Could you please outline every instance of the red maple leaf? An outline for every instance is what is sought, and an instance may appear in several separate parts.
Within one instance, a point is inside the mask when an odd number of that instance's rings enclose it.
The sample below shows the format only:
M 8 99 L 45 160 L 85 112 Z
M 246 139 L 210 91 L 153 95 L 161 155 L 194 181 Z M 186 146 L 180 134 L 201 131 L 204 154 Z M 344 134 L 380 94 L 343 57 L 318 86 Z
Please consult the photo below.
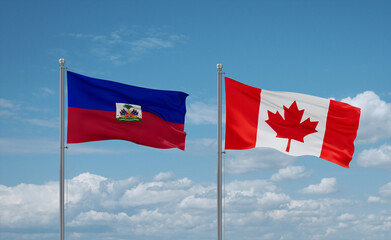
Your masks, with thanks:
M 304 137 L 310 134 L 317 132 L 316 128 L 319 121 L 310 121 L 310 118 L 307 118 L 305 121 L 301 122 L 304 113 L 304 109 L 300 111 L 297 106 L 296 101 L 294 101 L 289 108 L 283 106 L 284 110 L 284 119 L 277 110 L 276 114 L 268 110 L 268 115 L 269 119 L 265 121 L 277 134 L 277 138 L 288 138 L 288 144 L 285 152 L 289 152 L 290 148 L 291 140 L 293 139 L 304 143 Z

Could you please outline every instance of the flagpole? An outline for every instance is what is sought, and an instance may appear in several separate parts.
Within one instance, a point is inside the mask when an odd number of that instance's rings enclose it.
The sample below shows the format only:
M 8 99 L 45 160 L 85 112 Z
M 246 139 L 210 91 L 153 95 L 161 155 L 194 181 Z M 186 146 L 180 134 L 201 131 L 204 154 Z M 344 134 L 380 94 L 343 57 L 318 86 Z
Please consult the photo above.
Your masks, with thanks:
M 64 232 L 65 226 L 64 215 L 64 147 L 65 149 L 64 142 L 64 81 L 65 59 L 61 58 L 59 59 L 60 69 L 60 175 L 60 181 L 59 185 L 60 191 L 59 195 L 60 201 L 60 240 L 64 240 Z
M 222 64 L 217 64 L 217 71 L 218 93 L 218 120 L 217 127 L 218 149 L 218 159 L 217 170 L 218 168 L 217 175 L 217 209 L 218 213 L 217 214 L 218 236 L 218 240 L 222 240 L 222 71 L 221 73 L 223 66 Z

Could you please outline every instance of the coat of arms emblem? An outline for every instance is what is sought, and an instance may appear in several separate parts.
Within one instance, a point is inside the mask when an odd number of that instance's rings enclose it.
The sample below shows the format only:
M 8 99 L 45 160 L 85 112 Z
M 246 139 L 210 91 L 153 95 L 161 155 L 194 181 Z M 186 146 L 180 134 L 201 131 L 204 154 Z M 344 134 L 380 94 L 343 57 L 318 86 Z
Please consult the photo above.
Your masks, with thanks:
M 116 103 L 116 120 L 121 121 L 141 121 L 142 119 L 142 115 L 141 106 L 133 104 L 121 103 Z

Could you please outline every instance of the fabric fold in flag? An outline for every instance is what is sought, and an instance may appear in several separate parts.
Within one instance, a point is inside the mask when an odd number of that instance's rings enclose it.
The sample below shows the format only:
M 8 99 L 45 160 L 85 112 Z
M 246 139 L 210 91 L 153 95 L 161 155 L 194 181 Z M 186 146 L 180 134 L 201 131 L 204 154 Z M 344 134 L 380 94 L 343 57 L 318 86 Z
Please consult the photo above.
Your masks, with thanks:
M 287 92 L 270 91 L 249 86 L 226 77 L 225 81 L 226 97 L 226 120 L 225 149 L 240 150 L 258 147 L 268 147 L 293 156 L 310 155 L 316 156 L 348 168 L 354 152 L 354 141 L 357 135 L 361 110 L 358 108 L 345 103 L 303 94 Z
M 184 132 L 184 128 L 186 109 L 186 98 L 189 95 L 183 92 L 151 89 L 128 85 L 111 81 L 92 78 L 68 71 L 67 73 L 68 91 L 68 124 L 67 143 L 78 143 L 105 140 L 126 140 L 134 143 L 151 147 L 164 149 L 173 148 L 185 149 L 185 142 L 186 132 Z

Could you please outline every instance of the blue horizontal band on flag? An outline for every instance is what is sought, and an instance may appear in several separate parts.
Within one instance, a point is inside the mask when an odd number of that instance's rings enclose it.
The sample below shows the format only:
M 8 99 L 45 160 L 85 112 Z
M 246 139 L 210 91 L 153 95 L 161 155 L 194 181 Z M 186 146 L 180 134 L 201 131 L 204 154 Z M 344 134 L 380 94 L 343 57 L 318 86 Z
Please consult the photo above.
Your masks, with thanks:
M 186 107 L 185 101 L 188 94 L 177 91 L 161 90 L 151 89 L 128 85 L 116 82 L 88 77 L 86 76 L 69 71 L 67 71 L 68 93 L 68 107 L 72 107 L 85 109 L 107 111 L 116 111 L 116 103 L 125 103 L 139 105 L 142 107 L 142 111 L 153 113 L 165 120 L 170 122 L 184 124 L 185 119 Z

